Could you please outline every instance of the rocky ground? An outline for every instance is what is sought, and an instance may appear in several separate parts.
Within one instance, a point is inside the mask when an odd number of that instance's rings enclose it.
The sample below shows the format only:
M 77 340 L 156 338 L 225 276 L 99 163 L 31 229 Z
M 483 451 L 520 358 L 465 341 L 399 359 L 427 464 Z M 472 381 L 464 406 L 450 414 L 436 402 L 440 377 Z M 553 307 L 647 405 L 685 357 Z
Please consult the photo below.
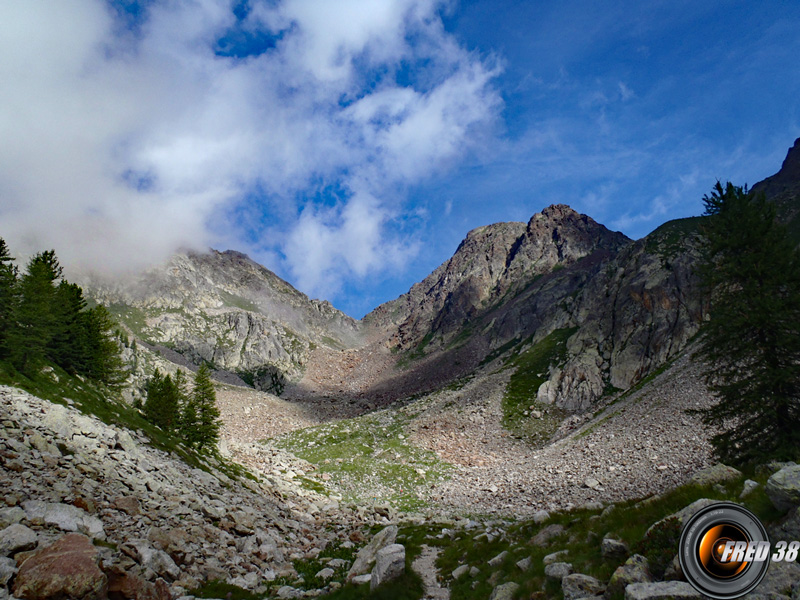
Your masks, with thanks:
M 509 434 L 502 426 L 502 396 L 507 372 L 468 382 L 461 390 L 438 393 L 424 413 L 414 422 L 412 440 L 456 466 L 452 478 L 431 491 L 432 500 L 456 511 L 531 513 L 541 509 L 556 509 L 592 502 L 610 502 L 651 495 L 685 482 L 693 472 L 711 464 L 711 448 L 707 441 L 710 433 L 696 416 L 686 414 L 686 409 L 707 407 L 711 399 L 699 376 L 698 366 L 685 355 L 668 370 L 638 391 L 599 412 L 569 418 L 561 427 L 563 438 L 542 448 L 534 448 Z M 532 410 L 530 419 L 537 419 Z
M 40 549 L 71 531 L 93 539 L 104 575 L 147 587 L 153 595 L 160 589 L 162 597 L 177 597 L 207 581 L 219 578 L 249 589 L 265 589 L 275 578 L 297 576 L 291 561 L 315 558 L 327 547 L 349 542 L 349 535 L 366 522 L 338 504 L 301 488 L 288 478 L 269 476 L 258 482 L 246 478 L 236 482 L 212 466 L 208 471 L 188 466 L 170 454 L 150 447 L 141 435 L 103 423 L 68 406 L 56 405 L 13 388 L 0 387 L 0 461 L 3 480 L 0 530 L 14 525 L 14 536 L 4 531 L 3 541 L 18 540 L 0 554 L 20 558 L 19 552 Z M 17 572 L 13 561 L 3 558 L 4 584 Z M 67 541 L 80 547 L 81 535 Z
M 689 353 L 641 388 L 592 413 L 572 416 L 562 423 L 556 442 L 539 449 L 512 435 L 502 426 L 502 398 L 511 370 L 492 373 L 492 366 L 466 383 L 416 398 L 413 402 L 353 419 L 349 404 L 337 411 L 335 402 L 323 401 L 324 411 L 316 412 L 313 399 L 289 402 L 262 393 L 230 387 L 219 394 L 225 423 L 222 436 L 238 461 L 268 472 L 274 469 L 264 457 L 270 453 L 282 457 L 283 466 L 276 467 L 286 472 L 292 456 L 277 449 L 283 438 L 293 430 L 319 425 L 327 419 L 342 423 L 339 428 L 319 427 L 300 436 L 292 433 L 290 447 L 304 456 L 322 457 L 319 447 L 329 442 L 333 433 L 339 430 L 353 436 L 361 429 L 365 443 L 372 444 L 388 428 L 402 443 L 393 447 L 395 458 L 423 470 L 431 467 L 413 461 L 415 448 L 432 452 L 441 462 L 452 466 L 448 479 L 435 483 L 420 481 L 418 493 L 430 507 L 452 514 L 475 513 L 530 514 L 542 509 L 557 509 L 595 501 L 608 502 L 651 495 L 686 481 L 693 472 L 711 464 L 711 450 L 707 441 L 710 433 L 696 416 L 685 413 L 686 409 L 707 407 L 711 400 Z M 364 473 L 362 491 L 347 476 L 326 478 L 325 484 L 332 492 L 364 500 L 388 500 L 377 493 L 385 483 L 387 495 L 392 482 L 377 482 Z M 339 361 L 330 360 L 328 370 L 338 369 Z M 313 466 L 305 462 L 301 469 L 306 474 Z M 254 444 L 266 438 L 273 438 L 269 444 Z M 535 421 L 539 413 L 531 410 L 530 418 Z M 314 466 L 326 470 L 320 459 Z M 375 467 L 382 457 L 376 454 Z

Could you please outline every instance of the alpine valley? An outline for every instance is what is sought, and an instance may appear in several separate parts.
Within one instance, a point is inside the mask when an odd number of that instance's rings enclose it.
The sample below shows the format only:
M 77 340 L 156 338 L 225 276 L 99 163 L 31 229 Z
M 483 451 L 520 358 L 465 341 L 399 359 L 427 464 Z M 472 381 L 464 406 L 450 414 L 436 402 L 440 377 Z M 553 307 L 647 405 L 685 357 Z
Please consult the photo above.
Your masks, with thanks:
M 469 231 L 453 256 L 404 294 L 356 321 L 324 301 L 312 300 L 245 255 L 234 251 L 180 252 L 163 264 L 122 281 L 68 272 L 93 302 L 105 305 L 124 330 L 122 356 L 131 374 L 120 399 L 51 368 L 44 387 L 0 387 L 0 461 L 3 479 L 0 514 L 0 598 L 79 598 L 311 597 L 472 598 L 701 598 L 683 579 L 676 554 L 681 521 L 712 500 L 735 500 L 757 512 L 779 539 L 800 539 L 800 467 L 775 463 L 745 474 L 713 461 L 708 430 L 692 411 L 713 402 L 692 352 L 708 305 L 697 274 L 700 216 L 668 222 L 640 240 L 632 240 L 559 203 L 522 222 L 495 223 Z M 155 372 L 195 371 L 204 362 L 212 367 L 223 422 L 218 454 L 196 455 L 129 420 Z M 777 205 L 779 217 L 800 240 L 800 140 L 796 141 L 778 173 L 753 187 Z M 775 562 L 757 597 L 800 598 L 800 565 Z M 81 576 L 50 577 L 66 564 Z

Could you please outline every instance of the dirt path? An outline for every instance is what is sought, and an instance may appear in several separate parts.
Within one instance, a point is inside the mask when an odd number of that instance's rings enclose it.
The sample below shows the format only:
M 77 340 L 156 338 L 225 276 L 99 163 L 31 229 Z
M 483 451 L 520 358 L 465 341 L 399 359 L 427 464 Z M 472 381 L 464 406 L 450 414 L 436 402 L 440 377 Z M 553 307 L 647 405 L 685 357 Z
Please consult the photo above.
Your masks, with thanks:
M 412 564 L 413 570 L 419 574 L 423 581 L 425 590 L 423 599 L 428 600 L 449 600 L 450 596 L 450 589 L 441 587 L 438 578 L 438 570 L 435 565 L 436 560 L 440 551 L 438 547 L 430 547 L 423 544 L 421 554 L 416 558 Z

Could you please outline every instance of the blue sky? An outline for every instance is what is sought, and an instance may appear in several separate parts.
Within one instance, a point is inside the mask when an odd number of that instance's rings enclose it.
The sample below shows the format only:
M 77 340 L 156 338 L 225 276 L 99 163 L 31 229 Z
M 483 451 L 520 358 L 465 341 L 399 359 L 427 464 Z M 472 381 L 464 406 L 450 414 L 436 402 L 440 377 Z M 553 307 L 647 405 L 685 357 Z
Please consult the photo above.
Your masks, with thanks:
M 641 237 L 668 219 L 700 214 L 702 197 L 718 179 L 751 184 L 775 172 L 800 130 L 800 6 L 797 2 L 693 1 L 599 3 L 584 1 L 288 0 L 76 1 L 59 3 L 33 1 L 0 5 L 0 77 L 15 84 L 0 88 L 0 203 L 1 235 L 22 252 L 54 246 L 64 263 L 120 274 L 163 260 L 178 247 L 243 250 L 313 297 L 321 297 L 357 317 L 408 289 L 451 255 L 469 228 L 500 221 L 524 220 L 551 203 L 566 203 L 632 238 Z

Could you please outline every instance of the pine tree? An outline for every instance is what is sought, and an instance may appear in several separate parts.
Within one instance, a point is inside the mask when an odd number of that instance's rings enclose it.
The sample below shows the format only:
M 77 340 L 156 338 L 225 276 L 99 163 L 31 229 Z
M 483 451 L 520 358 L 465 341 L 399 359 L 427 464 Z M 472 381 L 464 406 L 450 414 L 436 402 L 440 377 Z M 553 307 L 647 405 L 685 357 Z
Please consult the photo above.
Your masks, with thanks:
M 701 328 L 701 354 L 708 366 L 705 376 L 710 389 L 719 399 L 715 405 L 701 413 L 705 422 L 721 429 L 711 440 L 720 459 L 730 463 L 742 463 L 766 459 L 795 459 L 800 457 L 800 310 L 800 253 L 790 239 L 784 227 L 777 223 L 775 207 L 763 197 L 728 183 L 725 188 L 718 183 L 711 194 L 704 198 L 707 219 L 703 230 L 705 259 L 700 272 L 710 296 L 709 320 Z
M 62 271 L 54 252 L 50 250 L 35 255 L 28 264 L 27 271 L 21 278 L 17 287 L 18 294 L 13 304 L 12 321 L 8 334 L 8 341 L 10 358 L 15 367 L 21 371 L 32 373 L 45 361 L 49 344 L 54 333 L 56 322 L 55 306 L 56 290 L 53 283 L 61 277 Z
M 8 343 L 8 332 L 11 326 L 11 323 L 17 279 L 17 271 L 16 266 L 11 263 L 16 259 L 10 256 L 8 248 L 5 241 L 0 237 L 0 359 L 7 357 L 9 352 Z
M 62 280 L 56 289 L 53 307 L 54 322 L 53 327 L 53 334 L 48 343 L 48 358 L 68 372 L 73 374 L 78 373 L 87 374 L 89 361 L 88 334 L 84 312 L 87 305 L 81 288 L 75 284 L 71 284 Z
M 198 450 L 213 449 L 218 441 L 220 428 L 220 413 L 216 405 L 216 395 L 211 378 L 211 373 L 209 368 L 203 363 L 196 373 L 194 381 L 193 399 L 197 412 L 197 423 L 194 438 Z
M 85 312 L 85 324 L 87 351 L 86 375 L 111 387 L 118 387 L 124 383 L 128 376 L 122 361 L 120 343 L 115 333 L 117 325 L 112 319 L 107 309 L 101 304 Z
M 179 425 L 179 407 L 180 401 L 177 388 L 173 380 L 169 374 L 163 376 L 157 368 L 154 375 L 148 382 L 144 407 L 144 414 L 146 419 L 166 431 L 172 431 Z

